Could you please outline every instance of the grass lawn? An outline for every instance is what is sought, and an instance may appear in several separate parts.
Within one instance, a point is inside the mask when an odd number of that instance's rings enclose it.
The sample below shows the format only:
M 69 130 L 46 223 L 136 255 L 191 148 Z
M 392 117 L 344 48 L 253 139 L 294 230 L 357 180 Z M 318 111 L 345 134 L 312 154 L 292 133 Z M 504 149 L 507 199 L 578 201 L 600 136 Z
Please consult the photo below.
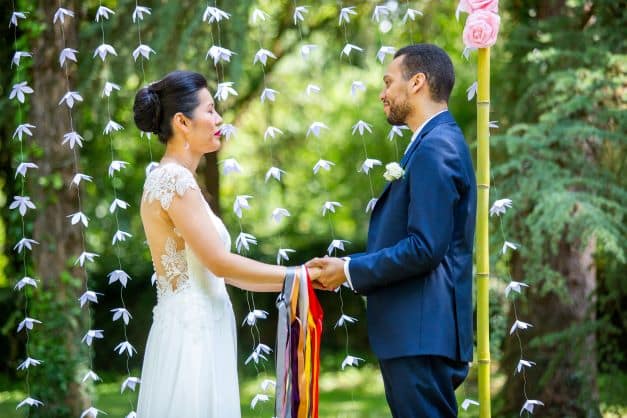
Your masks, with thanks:
M 334 371 L 329 367 L 322 373 L 320 381 L 320 417 L 329 418 L 385 418 L 390 417 L 385 399 L 382 380 L 375 365 L 366 364 L 359 368 L 348 367 L 345 371 Z M 601 408 L 604 418 L 615 418 L 627 416 L 627 399 L 626 395 L 627 381 L 627 374 L 616 374 L 612 375 L 600 375 L 599 380 L 601 399 Z M 103 376 L 105 380 L 112 383 L 100 383 L 97 387 L 98 399 L 94 404 L 108 413 L 108 417 L 124 417 L 130 410 L 130 402 L 136 403 L 136 394 L 126 392 L 124 396 L 119 393 L 120 384 L 123 378 L 114 376 L 107 378 Z M 260 402 L 254 410 L 250 408 L 250 402 L 256 393 L 261 393 L 260 384 L 263 378 L 253 378 L 245 377 L 240 381 L 242 418 L 269 418 L 273 416 L 273 397 L 266 403 Z M 5 418 L 27 417 L 27 409 L 15 410 L 17 404 L 25 396 L 19 388 L 6 390 L 7 382 L 2 380 L 0 388 L 0 417 Z M 477 407 L 471 407 L 468 412 L 460 411 L 460 417 L 469 418 L 479 417 Z M 465 398 L 465 391 L 476 393 L 476 389 L 465 389 L 463 385 L 458 392 L 459 403 Z

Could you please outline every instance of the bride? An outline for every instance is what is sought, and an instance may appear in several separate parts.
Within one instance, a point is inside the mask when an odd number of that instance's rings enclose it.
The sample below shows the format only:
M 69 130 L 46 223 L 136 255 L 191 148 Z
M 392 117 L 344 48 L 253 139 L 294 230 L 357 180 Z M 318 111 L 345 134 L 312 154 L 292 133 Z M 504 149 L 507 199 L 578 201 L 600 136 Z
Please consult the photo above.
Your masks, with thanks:
M 139 130 L 155 133 L 167 147 L 159 165 L 146 177 L 140 212 L 156 275 L 158 300 L 153 312 L 153 323 L 148 337 L 142 371 L 137 413 L 138 418 L 180 417 L 193 418 L 240 418 L 240 407 L 236 358 L 236 329 L 233 310 L 224 283 L 252 291 L 281 291 L 287 267 L 265 264 L 229 252 L 231 243 L 228 231 L 206 202 L 195 179 L 195 170 L 204 154 L 215 152 L 220 148 L 220 125 L 222 120 L 216 109 L 205 78 L 196 72 L 176 71 L 137 92 L 134 105 L 134 120 Z M 320 272 L 312 271 L 312 279 Z

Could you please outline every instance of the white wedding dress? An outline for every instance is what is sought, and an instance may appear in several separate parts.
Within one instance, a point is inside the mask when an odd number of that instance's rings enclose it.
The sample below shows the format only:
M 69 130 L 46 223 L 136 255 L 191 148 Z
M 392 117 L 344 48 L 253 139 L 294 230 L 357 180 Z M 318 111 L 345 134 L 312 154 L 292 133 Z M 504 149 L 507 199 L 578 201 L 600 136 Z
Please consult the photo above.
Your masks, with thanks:
M 172 200 L 189 192 L 199 192 L 199 188 L 191 172 L 176 163 L 165 163 L 154 169 L 148 176 L 144 186 L 141 213 L 156 275 L 158 301 L 153 310 L 153 323 L 148 337 L 142 370 L 137 413 L 138 418 L 241 418 L 237 372 L 236 347 L 236 328 L 233 309 L 222 278 L 217 277 L 204 267 L 176 230 L 167 212 Z M 223 223 L 212 211 L 205 200 L 206 209 L 218 232 L 225 249 L 230 250 L 231 244 L 230 237 Z

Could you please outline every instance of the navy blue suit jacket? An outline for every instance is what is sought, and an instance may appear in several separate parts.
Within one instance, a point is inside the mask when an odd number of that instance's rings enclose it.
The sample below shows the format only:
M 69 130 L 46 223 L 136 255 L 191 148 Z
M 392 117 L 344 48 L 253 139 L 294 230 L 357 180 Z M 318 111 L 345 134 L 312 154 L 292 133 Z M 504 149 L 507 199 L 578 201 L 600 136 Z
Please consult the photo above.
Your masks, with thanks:
M 445 111 L 429 121 L 412 143 L 401 161 L 405 173 L 403 178 L 387 184 L 371 215 L 366 253 L 352 254 L 349 269 L 354 290 L 367 296 L 368 333 L 371 347 L 379 359 L 419 355 L 437 355 L 460 361 L 471 361 L 473 349 L 472 263 L 476 212 L 476 181 L 469 150 L 460 129 L 449 112 Z

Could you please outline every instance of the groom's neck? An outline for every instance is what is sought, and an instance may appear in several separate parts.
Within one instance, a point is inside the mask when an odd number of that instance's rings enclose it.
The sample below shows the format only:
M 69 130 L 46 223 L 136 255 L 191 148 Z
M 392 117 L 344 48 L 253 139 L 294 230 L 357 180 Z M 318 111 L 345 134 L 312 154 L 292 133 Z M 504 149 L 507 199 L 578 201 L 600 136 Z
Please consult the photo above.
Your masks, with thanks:
M 414 105 L 414 110 L 408 117 L 406 121 L 407 126 L 414 132 L 420 127 L 424 124 L 424 122 L 430 118 L 434 115 L 442 111 L 447 109 L 448 107 L 446 102 L 438 102 L 429 101 L 425 102 L 422 102 Z

